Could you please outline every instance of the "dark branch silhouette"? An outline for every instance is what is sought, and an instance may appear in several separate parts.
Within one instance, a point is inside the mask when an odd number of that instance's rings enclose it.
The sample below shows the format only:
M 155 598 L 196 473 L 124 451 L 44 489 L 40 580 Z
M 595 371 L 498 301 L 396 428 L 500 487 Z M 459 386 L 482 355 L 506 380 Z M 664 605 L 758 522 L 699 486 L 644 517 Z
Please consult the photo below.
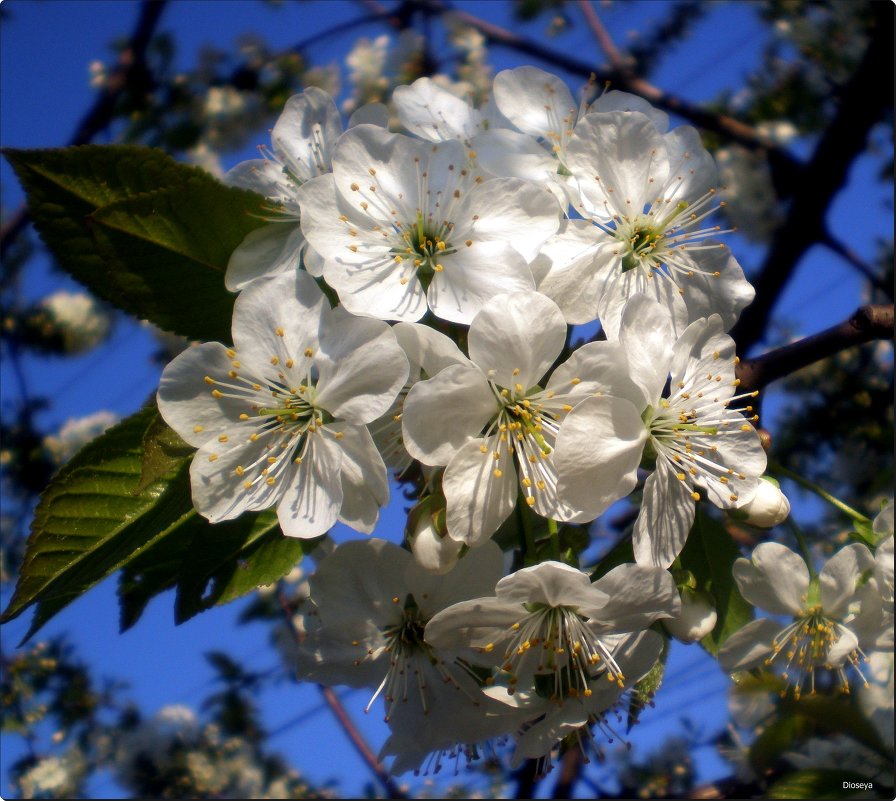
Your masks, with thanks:
M 737 374 L 741 381 L 741 387 L 746 390 L 760 389 L 772 382 L 848 348 L 878 340 L 892 339 L 894 334 L 894 306 L 890 305 L 868 305 L 860 307 L 848 320 L 819 333 L 752 359 L 742 361 L 737 368 Z

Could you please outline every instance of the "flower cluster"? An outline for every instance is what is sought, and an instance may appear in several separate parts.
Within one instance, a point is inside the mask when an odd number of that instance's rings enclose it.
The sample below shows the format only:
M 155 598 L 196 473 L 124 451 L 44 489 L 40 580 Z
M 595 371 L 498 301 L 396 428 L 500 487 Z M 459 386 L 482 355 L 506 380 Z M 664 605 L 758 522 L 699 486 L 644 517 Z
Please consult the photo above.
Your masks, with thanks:
M 381 750 L 397 773 L 480 753 L 484 742 L 513 739 L 515 763 L 534 757 L 547 766 L 560 741 L 586 747 L 659 658 L 664 642 L 655 621 L 670 618 L 670 631 L 688 641 L 712 632 L 718 617 L 705 597 L 677 586 L 672 573 L 702 502 L 733 511 L 747 507 L 769 487 L 760 479 L 767 465 L 749 393 L 740 392 L 731 327 L 754 293 L 712 219 L 719 206 L 716 166 L 692 127 L 678 127 L 640 98 L 614 91 L 578 103 L 559 78 L 527 66 L 496 75 L 489 101 L 478 107 L 425 78 L 393 92 L 394 111 L 405 132 L 389 131 L 389 111 L 380 104 L 358 108 L 345 131 L 334 100 L 317 88 L 290 99 L 261 158 L 235 166 L 226 180 L 266 196 L 271 221 L 248 236 L 229 261 L 226 284 L 236 292 L 232 346 L 208 342 L 185 350 L 164 371 L 157 399 L 163 417 L 197 451 L 190 470 L 195 507 L 213 523 L 274 506 L 285 536 L 319 538 L 337 521 L 370 534 L 389 495 L 388 468 L 413 483 L 417 502 L 408 522 L 406 548 L 377 538 L 329 547 L 313 575 L 300 626 L 299 675 L 312 681 L 370 687 L 383 701 L 391 735 Z M 878 592 L 882 580 L 856 581 L 875 561 L 860 545 L 841 551 L 816 580 L 770 542 L 734 566 L 735 577 L 746 600 L 797 620 L 779 633 L 766 618 L 746 627 L 727 642 L 722 661 L 731 671 L 757 663 L 757 632 L 770 641 L 767 664 L 786 659 L 799 670 L 858 663 L 861 650 L 851 622 L 863 618 L 852 596 Z M 587 525 L 641 484 L 644 491 L 632 536 L 634 560 L 596 578 L 579 568 L 577 551 L 559 548 L 558 524 Z M 518 528 L 520 557 L 510 574 L 495 533 Z M 603 334 L 571 347 L 571 326 L 598 322 Z M 765 523 L 773 526 L 790 510 L 785 498 Z M 536 548 L 533 527 L 540 527 L 550 548 Z M 764 565 L 789 574 L 764 578 Z

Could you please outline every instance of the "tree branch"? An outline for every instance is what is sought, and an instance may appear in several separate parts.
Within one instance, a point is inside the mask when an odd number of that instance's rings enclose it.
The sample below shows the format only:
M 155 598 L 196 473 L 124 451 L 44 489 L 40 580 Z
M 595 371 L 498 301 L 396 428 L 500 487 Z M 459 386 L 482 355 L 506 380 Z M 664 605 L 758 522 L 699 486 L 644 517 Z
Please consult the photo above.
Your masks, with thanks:
M 848 348 L 877 340 L 892 339 L 894 334 L 894 306 L 890 305 L 863 305 L 847 320 L 822 332 L 754 358 L 742 361 L 736 371 L 743 390 L 748 391 L 760 389 L 772 382 Z
M 853 161 L 864 149 L 870 130 L 882 118 L 887 107 L 892 104 L 892 29 L 893 7 L 890 3 L 875 3 L 870 5 L 876 16 L 872 37 L 860 64 L 841 91 L 841 100 L 833 119 L 824 132 L 804 172 L 785 221 L 777 230 L 755 283 L 756 299 L 744 311 L 731 333 L 743 353 L 764 337 L 768 320 L 780 294 L 789 281 L 802 257 L 812 245 L 822 240 L 826 229 L 825 218 L 831 203 L 844 184 Z
M 138 77 L 146 74 L 146 52 L 168 0 L 144 0 L 140 7 L 138 20 L 126 46 L 119 55 L 117 64 L 91 107 L 82 117 L 69 140 L 68 145 L 79 145 L 88 143 L 111 123 L 118 100 Z M 9 247 L 24 229 L 29 221 L 27 206 L 23 203 L 0 229 L 0 259 L 5 255 Z
M 600 19 L 590 0 L 579 0 L 579 5 L 586 22 L 593 34 L 599 46 L 609 60 L 612 67 L 616 70 L 622 70 L 628 66 L 626 58 L 616 47 L 612 38 Z

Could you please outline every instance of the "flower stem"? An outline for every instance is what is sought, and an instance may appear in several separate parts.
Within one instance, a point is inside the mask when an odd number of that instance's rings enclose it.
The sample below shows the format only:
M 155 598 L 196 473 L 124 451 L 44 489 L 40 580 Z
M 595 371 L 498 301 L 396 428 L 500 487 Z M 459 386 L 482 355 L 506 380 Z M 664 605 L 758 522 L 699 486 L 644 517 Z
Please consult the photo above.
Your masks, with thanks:
M 811 491 L 855 521 L 864 524 L 871 524 L 870 519 L 829 493 L 821 487 L 784 467 L 777 462 L 770 462 L 769 467 L 770 471 L 789 478 L 799 485 Z
M 547 525 L 551 546 L 550 550 L 552 559 L 558 561 L 562 561 L 561 556 L 558 527 L 557 522 L 551 518 L 547 518 Z

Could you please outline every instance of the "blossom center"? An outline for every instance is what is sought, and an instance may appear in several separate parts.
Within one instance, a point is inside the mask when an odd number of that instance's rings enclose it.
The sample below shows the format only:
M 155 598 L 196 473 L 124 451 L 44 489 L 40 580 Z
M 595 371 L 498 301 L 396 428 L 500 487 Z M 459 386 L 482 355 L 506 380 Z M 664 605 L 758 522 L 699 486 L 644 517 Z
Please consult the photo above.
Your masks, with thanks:
M 526 604 L 528 614 L 511 626 L 501 640 L 506 641 L 502 669 L 509 674 L 508 693 L 513 694 L 521 678 L 534 674 L 536 691 L 561 705 L 566 697 L 590 697 L 592 693 L 589 683 L 602 669 L 609 680 L 623 687 L 624 677 L 610 651 L 587 624 L 587 619 L 573 606 L 553 606 L 541 603 Z M 482 649 L 485 653 L 495 649 L 495 643 L 488 643 Z

